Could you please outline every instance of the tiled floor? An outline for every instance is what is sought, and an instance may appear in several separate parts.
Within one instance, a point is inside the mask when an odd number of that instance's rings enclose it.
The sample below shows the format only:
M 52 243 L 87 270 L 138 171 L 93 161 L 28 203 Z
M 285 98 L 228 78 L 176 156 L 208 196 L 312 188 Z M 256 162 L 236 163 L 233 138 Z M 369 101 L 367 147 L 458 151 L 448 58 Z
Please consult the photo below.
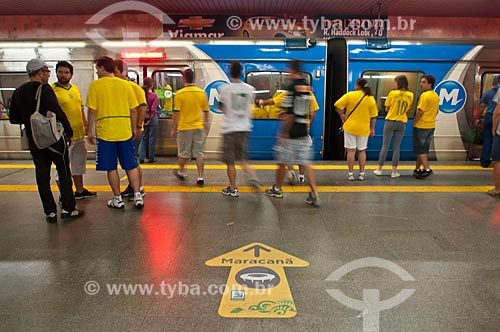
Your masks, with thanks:
M 245 192 L 238 198 L 225 197 L 218 192 L 227 182 L 224 169 L 206 170 L 206 185 L 214 192 L 181 192 L 170 170 L 158 167 L 173 163 L 174 159 L 161 159 L 159 163 L 144 168 L 145 186 L 158 186 L 147 194 L 143 211 L 135 210 L 130 202 L 124 212 L 107 208 L 105 203 L 111 193 L 100 191 L 97 198 L 79 201 L 77 206 L 87 213 L 82 219 L 50 225 L 45 222 L 37 192 L 28 186 L 35 185 L 33 169 L 15 165 L 30 165 L 29 161 L 3 162 L 0 171 L 0 207 L 0 331 L 343 331 L 376 331 L 375 323 L 367 318 L 371 313 L 350 308 L 330 296 L 327 290 L 338 289 L 353 299 L 362 300 L 364 289 L 379 289 L 381 301 L 391 298 L 404 289 L 416 289 L 405 302 L 380 312 L 379 331 L 494 332 L 500 330 L 500 201 L 483 193 L 492 182 L 490 169 L 440 169 L 436 166 L 476 166 L 476 163 L 436 163 L 434 178 L 419 182 L 411 176 L 411 167 L 401 170 L 402 178 L 376 177 L 369 170 L 367 182 L 346 182 L 344 167 L 316 171 L 322 189 L 320 208 L 304 205 L 305 193 L 291 193 L 291 188 L 285 188 L 285 197 L 281 200 Z M 308 261 L 309 268 L 284 268 L 297 310 L 296 316 L 288 319 L 223 318 L 217 313 L 222 294 L 128 295 L 109 295 L 108 286 L 121 284 L 182 285 L 206 290 L 211 285 L 225 285 L 230 268 L 205 266 L 205 261 L 254 242 L 259 242 Z M 380 267 L 367 267 L 347 273 L 340 281 L 326 280 L 338 268 L 358 259 L 372 257 L 381 258 L 406 270 L 415 281 L 404 281 L 392 272 Z M 84 181 L 90 187 L 107 186 L 105 174 L 89 169 Z M 257 171 L 263 182 L 269 185 L 273 183 L 274 171 L 268 168 Z M 88 295 L 84 288 L 90 281 L 98 283 L 101 289 L 97 295 Z M 186 187 L 197 179 L 191 169 Z

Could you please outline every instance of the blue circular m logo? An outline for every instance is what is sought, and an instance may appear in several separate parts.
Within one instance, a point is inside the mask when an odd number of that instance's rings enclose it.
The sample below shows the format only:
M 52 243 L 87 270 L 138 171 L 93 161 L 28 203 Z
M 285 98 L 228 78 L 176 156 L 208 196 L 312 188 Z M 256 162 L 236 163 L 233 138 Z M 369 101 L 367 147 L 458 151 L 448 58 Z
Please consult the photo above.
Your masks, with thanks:
M 221 80 L 217 80 L 209 83 L 205 88 L 205 92 L 208 98 L 208 103 L 210 111 L 217 114 L 222 114 L 223 112 L 218 108 L 218 104 L 220 100 L 220 93 L 223 88 L 229 84 L 228 82 Z
M 452 80 L 446 80 L 441 82 L 435 87 L 434 91 L 438 94 L 439 98 L 439 110 L 444 113 L 450 114 L 455 113 L 459 111 L 463 108 L 465 104 L 467 99 L 467 95 L 466 91 L 464 87 L 460 82 Z

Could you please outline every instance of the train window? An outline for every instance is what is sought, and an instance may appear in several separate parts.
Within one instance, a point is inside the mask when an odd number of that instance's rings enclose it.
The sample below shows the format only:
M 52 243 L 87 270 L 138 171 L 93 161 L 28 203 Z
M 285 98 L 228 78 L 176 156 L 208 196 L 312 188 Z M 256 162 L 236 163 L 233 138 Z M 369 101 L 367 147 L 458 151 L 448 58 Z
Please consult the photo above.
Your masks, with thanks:
M 27 81 L 27 77 L 26 73 L 0 73 L 0 116 L 2 120 L 7 120 L 9 117 L 9 112 L 11 99 L 13 94 L 17 87 L 18 87 Z
M 172 116 L 175 95 L 176 91 L 184 87 L 182 71 L 178 70 L 159 70 L 152 73 L 152 77 L 154 81 L 154 90 L 158 97 L 158 106 L 159 110 L 157 110 L 160 118 L 171 118 Z
M 290 79 L 290 75 L 288 72 L 276 71 L 258 71 L 254 72 L 249 72 L 246 77 L 246 82 L 251 85 L 256 89 L 256 99 L 260 99 L 279 98 L 280 94 L 286 91 L 286 88 Z M 278 105 L 267 105 L 269 106 L 259 107 L 258 105 L 254 105 L 253 116 L 254 119 L 276 119 L 282 110 Z M 300 72 L 305 78 L 308 84 L 311 84 L 311 74 L 304 72 Z
M 481 81 L 481 92 L 480 94 L 481 96 L 493 87 L 492 85 L 493 77 L 496 76 L 500 75 L 500 73 L 496 72 L 496 73 L 491 72 L 487 72 L 487 73 L 482 74 Z
M 385 117 L 387 113 L 385 106 L 386 98 L 390 91 L 394 89 L 394 79 L 399 75 L 404 75 L 408 78 L 409 91 L 413 92 L 415 97 L 411 108 L 407 114 L 409 118 L 413 118 L 415 115 L 418 96 L 420 95 L 420 80 L 424 73 L 422 72 L 411 72 L 389 71 L 365 71 L 362 75 L 367 81 L 377 102 L 378 114 L 379 117 Z

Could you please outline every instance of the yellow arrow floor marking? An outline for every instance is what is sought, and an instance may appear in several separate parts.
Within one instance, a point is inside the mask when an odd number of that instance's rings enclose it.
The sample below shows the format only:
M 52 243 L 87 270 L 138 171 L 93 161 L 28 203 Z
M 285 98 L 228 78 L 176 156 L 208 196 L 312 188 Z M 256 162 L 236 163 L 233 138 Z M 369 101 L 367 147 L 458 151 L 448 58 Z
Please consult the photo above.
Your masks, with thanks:
M 295 316 L 297 311 L 283 267 L 308 267 L 309 263 L 296 257 L 261 243 L 252 243 L 207 261 L 206 266 L 214 266 L 231 267 L 230 273 L 226 283 L 226 288 L 221 301 L 218 312 L 220 316 L 228 318 L 289 318 Z

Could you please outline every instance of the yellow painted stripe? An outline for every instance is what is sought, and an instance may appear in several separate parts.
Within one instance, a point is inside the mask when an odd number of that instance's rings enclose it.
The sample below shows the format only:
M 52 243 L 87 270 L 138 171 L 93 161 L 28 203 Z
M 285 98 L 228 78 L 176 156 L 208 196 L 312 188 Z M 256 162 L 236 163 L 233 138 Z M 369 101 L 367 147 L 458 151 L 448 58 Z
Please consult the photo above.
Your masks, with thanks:
M 325 193 L 360 192 L 364 193 L 379 192 L 396 192 L 419 193 L 483 193 L 492 188 L 491 186 L 319 186 L 317 191 Z M 219 193 L 226 186 L 207 186 L 200 188 L 193 186 L 146 186 L 144 191 L 149 192 L 176 193 Z M 23 192 L 37 191 L 37 185 L 0 185 L 0 191 Z M 286 193 L 305 193 L 310 191 L 309 186 L 284 186 L 282 190 Z M 111 192 L 110 186 L 86 186 L 90 191 L 105 192 Z M 241 192 L 252 192 L 252 188 L 248 186 L 242 186 L 237 188 Z M 58 191 L 57 186 L 53 185 L 51 187 L 53 191 Z
M 453 165 L 433 165 L 431 169 L 436 170 L 459 171 L 492 171 L 492 168 L 484 168 L 480 166 L 458 165 L 457 166 Z M 347 165 L 311 165 L 314 170 L 340 170 L 347 171 Z M 35 165 L 31 164 L 0 164 L 0 169 L 33 169 Z M 153 165 L 148 165 L 142 164 L 141 169 L 177 169 L 179 165 L 173 164 L 169 164 L 161 165 L 157 164 Z M 257 170 L 275 170 L 278 166 L 271 164 L 261 165 L 257 164 L 251 166 Z M 205 170 L 226 170 L 226 165 L 205 165 Z M 398 166 L 398 170 L 413 170 L 415 166 L 403 165 Z M 186 165 L 185 168 L 191 170 L 195 170 L 197 165 Z M 378 167 L 375 165 L 367 165 L 366 170 L 373 170 Z M 85 167 L 88 169 L 95 169 L 95 165 L 89 164 Z M 389 175 L 390 173 L 390 167 L 383 170 Z M 237 169 L 241 169 L 241 167 L 237 165 Z M 297 165 L 294 169 L 298 170 Z

